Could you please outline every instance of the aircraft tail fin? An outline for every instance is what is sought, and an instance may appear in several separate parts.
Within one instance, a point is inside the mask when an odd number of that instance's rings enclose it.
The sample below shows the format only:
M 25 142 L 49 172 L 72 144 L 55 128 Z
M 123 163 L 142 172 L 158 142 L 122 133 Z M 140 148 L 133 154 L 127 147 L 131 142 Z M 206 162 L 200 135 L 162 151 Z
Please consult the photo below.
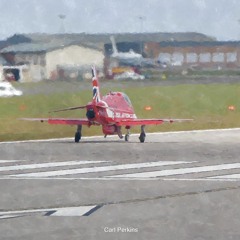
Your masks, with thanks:
M 111 36 L 110 38 L 112 45 L 113 54 L 117 54 L 118 52 L 116 44 L 114 37 L 115 36 Z
M 92 69 L 92 79 L 93 95 L 93 100 L 96 102 L 100 102 L 101 98 L 100 93 L 100 88 L 98 79 L 97 72 L 95 66 L 93 66 Z

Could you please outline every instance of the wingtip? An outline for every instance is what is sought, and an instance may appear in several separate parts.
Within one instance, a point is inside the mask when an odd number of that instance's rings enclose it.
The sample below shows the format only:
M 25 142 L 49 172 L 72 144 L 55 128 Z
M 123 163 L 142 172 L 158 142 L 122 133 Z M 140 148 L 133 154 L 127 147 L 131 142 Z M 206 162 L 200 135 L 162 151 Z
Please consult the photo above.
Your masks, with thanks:
M 38 121 L 43 122 L 48 121 L 48 118 L 18 118 L 18 120 L 27 121 Z

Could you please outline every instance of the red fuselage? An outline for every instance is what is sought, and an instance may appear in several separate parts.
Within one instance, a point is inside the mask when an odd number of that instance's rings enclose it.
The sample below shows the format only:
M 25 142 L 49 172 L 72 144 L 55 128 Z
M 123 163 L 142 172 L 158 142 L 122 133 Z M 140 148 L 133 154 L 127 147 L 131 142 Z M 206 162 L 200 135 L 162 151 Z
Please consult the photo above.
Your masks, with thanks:
M 116 134 L 117 132 L 117 128 L 116 123 L 117 123 L 123 120 L 132 120 L 137 118 L 134 112 L 134 110 L 130 100 L 126 94 L 121 92 L 111 92 L 101 98 L 101 101 L 97 102 L 91 102 L 87 104 L 87 113 L 86 115 L 92 126 L 93 125 L 102 125 L 103 127 L 103 133 L 107 135 Z M 129 127 L 126 128 L 130 128 L 130 125 Z

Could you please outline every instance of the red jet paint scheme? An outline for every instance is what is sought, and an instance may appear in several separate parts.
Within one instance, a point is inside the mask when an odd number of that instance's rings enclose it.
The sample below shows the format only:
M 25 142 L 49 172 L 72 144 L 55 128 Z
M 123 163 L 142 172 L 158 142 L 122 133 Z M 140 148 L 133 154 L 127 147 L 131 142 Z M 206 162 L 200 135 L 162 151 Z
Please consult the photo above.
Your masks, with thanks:
M 132 105 L 130 100 L 126 94 L 121 92 L 109 92 L 106 96 L 101 97 L 99 87 L 99 83 L 95 67 L 92 67 L 92 76 L 93 97 L 92 101 L 85 106 L 81 106 L 62 109 L 53 112 L 56 112 L 79 109 L 86 109 L 86 119 L 82 119 L 54 118 L 25 118 L 22 120 L 39 121 L 43 122 L 46 121 L 50 124 L 56 124 L 77 125 L 77 131 L 75 135 L 75 142 L 79 142 L 81 138 L 82 125 L 90 126 L 95 125 L 102 126 L 102 130 L 105 137 L 108 135 L 112 135 L 117 134 L 122 140 L 123 136 L 121 130 L 122 125 L 126 127 L 127 133 L 125 136 L 125 141 L 129 141 L 129 131 L 132 126 L 141 126 L 141 132 L 139 138 L 140 142 L 144 142 L 146 135 L 144 129 L 146 125 L 157 125 L 166 122 L 171 123 L 176 122 L 188 121 L 192 119 L 137 119 Z

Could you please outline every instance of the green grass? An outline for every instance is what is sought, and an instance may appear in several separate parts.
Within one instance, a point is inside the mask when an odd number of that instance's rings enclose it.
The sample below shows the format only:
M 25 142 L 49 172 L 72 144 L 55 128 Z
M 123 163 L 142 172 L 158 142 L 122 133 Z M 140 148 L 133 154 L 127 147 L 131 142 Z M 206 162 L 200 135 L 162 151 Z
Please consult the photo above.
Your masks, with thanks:
M 133 104 L 136 113 L 139 118 L 193 118 L 194 122 L 166 124 L 158 126 L 147 126 L 146 132 L 159 131 L 169 131 L 216 128 L 228 128 L 240 126 L 240 105 L 239 101 L 240 91 L 240 84 L 210 84 L 208 85 L 190 85 L 135 87 L 111 89 L 126 92 Z M 85 111 L 81 110 L 48 114 L 50 110 L 73 106 L 84 105 L 91 100 L 91 90 L 83 91 L 71 93 L 57 93 L 46 95 L 37 95 L 0 99 L 0 110 L 1 114 L 0 129 L 0 141 L 47 138 L 62 137 L 67 137 L 75 135 L 76 126 L 50 125 L 46 123 L 22 121 L 18 118 L 27 117 L 85 117 Z M 93 127 L 89 128 L 85 127 L 83 130 L 83 135 L 90 135 L 101 134 L 101 127 Z M 235 105 L 236 111 L 228 111 L 228 105 Z M 149 111 L 144 110 L 144 106 L 151 106 L 153 110 Z M 139 132 L 139 127 L 135 127 L 131 132 Z M 110 89 L 103 89 L 102 94 L 107 93 Z

